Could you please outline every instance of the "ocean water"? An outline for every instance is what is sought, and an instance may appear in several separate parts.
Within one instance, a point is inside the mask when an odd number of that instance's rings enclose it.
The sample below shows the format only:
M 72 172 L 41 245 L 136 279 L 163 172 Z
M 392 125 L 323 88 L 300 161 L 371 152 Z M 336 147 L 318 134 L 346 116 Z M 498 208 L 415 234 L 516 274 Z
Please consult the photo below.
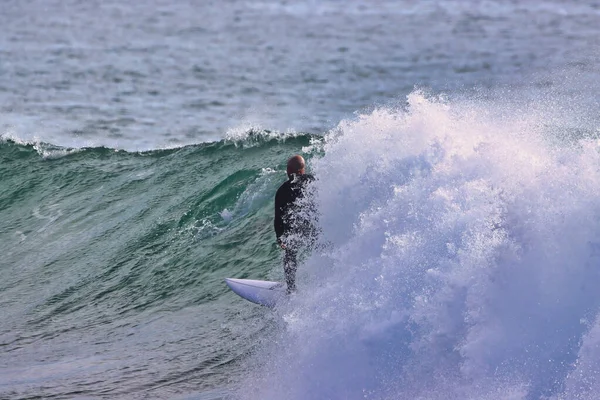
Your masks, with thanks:
M 172 2 L 153 0 L 136 2 L 6 1 L 0 4 L 0 398 L 113 399 L 458 399 L 563 400 L 600 398 L 600 26 L 599 1 L 270 1 Z M 298 293 L 272 311 L 246 302 L 227 289 L 223 277 L 282 280 L 281 254 L 273 239 L 272 212 L 274 192 L 285 178 L 285 160 L 295 153 L 303 154 L 317 180 L 311 188 L 318 210 L 319 244 L 299 267 Z

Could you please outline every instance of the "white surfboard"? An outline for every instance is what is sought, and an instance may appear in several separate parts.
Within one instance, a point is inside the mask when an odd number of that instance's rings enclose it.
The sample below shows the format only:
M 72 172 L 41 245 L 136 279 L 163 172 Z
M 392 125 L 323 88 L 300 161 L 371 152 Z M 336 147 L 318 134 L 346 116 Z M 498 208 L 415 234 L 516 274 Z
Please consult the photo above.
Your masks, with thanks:
M 286 288 L 285 284 L 280 282 L 256 280 L 231 278 L 225 278 L 226 283 L 232 291 L 247 300 L 257 304 L 269 307 L 273 307 L 281 299 L 286 296 Z

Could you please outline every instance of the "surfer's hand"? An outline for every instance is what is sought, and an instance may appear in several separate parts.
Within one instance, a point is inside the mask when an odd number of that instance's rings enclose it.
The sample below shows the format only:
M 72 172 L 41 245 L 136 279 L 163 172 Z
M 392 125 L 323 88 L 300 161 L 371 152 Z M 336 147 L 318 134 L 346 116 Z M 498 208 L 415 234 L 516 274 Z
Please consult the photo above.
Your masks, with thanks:
M 285 250 L 286 249 L 286 245 L 284 244 L 282 240 L 278 239 L 277 242 L 280 247 L 280 248 Z

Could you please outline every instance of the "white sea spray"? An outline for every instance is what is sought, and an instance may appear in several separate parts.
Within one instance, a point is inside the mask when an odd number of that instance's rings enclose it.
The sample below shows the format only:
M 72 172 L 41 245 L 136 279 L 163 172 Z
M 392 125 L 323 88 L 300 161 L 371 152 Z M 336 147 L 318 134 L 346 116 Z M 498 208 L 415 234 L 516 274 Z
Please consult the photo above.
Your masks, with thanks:
M 600 251 L 600 156 L 598 144 L 593 138 L 557 143 L 544 124 L 548 113 L 515 113 L 512 117 L 485 104 L 455 103 L 413 92 L 405 109 L 384 108 L 341 123 L 325 143 L 325 155 L 314 162 L 323 246 L 302 268 L 299 295 L 279 310 L 286 323 L 271 344 L 251 360 L 262 367 L 250 375 L 248 385 L 239 398 L 288 399 L 324 398 L 337 399 L 536 399 L 547 396 L 563 399 L 597 398 L 598 331 L 595 321 L 600 313 Z

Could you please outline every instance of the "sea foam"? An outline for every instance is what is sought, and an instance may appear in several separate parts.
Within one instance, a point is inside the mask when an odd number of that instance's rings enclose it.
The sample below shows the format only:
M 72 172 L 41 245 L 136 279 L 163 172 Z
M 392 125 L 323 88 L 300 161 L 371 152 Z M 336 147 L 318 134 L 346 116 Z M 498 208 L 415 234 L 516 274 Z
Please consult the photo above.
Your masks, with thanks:
M 543 112 L 508 114 L 488 103 L 453 102 L 415 92 L 408 97 L 407 107 L 380 109 L 344 122 L 324 138 L 324 155 L 313 162 L 322 244 L 301 267 L 298 295 L 278 310 L 283 324 L 248 361 L 252 366 L 238 398 L 287 399 L 591 399 L 600 397 L 599 311 L 600 307 L 600 149 L 596 139 L 557 140 Z

